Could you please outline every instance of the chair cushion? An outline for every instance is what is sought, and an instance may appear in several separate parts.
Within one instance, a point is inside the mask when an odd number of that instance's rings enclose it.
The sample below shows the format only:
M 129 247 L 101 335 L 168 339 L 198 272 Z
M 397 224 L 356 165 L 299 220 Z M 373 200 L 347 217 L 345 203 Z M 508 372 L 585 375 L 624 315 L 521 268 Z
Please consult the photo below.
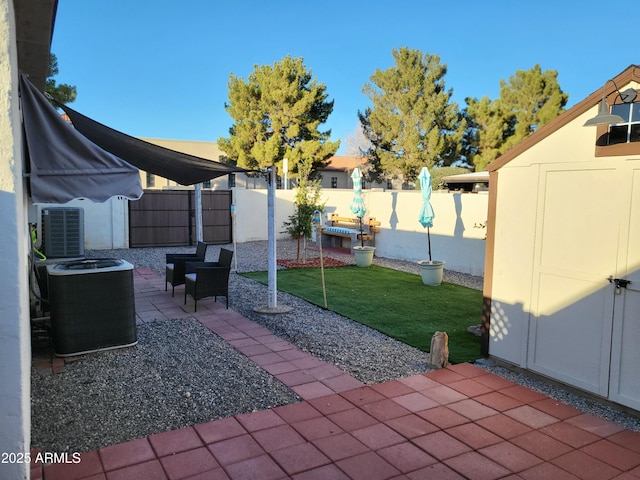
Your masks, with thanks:
M 345 228 L 341 227 L 333 227 L 329 226 L 331 227 L 325 227 L 325 231 L 339 233 L 345 234 L 349 234 L 360 233 L 360 231 L 356 229 Z
M 197 274 L 195 273 L 188 273 L 190 274 L 186 274 L 185 277 L 194 282 L 196 281 L 196 278 Z
M 174 270 L 174 265 L 173 263 L 169 263 L 167 264 L 166 265 L 166 269 L 170 270 Z

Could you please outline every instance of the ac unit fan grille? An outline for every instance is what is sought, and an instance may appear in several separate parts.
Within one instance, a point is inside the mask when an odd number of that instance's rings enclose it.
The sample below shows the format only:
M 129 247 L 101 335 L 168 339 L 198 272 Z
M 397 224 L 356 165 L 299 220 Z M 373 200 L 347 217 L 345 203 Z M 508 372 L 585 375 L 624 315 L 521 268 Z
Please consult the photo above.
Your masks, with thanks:
M 79 208 L 49 208 L 42 211 L 42 243 L 45 255 L 51 258 L 79 257 L 84 256 L 84 238 L 83 209 Z

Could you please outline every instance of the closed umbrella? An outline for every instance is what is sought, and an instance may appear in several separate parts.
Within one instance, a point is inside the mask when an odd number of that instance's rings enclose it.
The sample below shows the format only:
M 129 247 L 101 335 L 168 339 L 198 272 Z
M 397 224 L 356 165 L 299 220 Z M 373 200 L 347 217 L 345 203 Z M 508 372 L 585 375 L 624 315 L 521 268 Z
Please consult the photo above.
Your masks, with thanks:
M 362 247 L 364 247 L 364 241 L 362 219 L 366 212 L 366 208 L 362 196 L 362 175 L 360 169 L 356 166 L 352 174 L 354 197 L 350 206 L 351 211 L 360 221 L 360 228 Z
M 433 225 L 433 219 L 435 215 L 432 207 L 430 201 L 432 191 L 431 182 L 431 176 L 427 168 L 428 167 L 423 167 L 418 177 L 419 178 L 423 202 L 418 219 L 423 228 L 427 228 L 428 238 L 428 247 L 429 261 L 432 261 L 430 238 L 430 229 Z

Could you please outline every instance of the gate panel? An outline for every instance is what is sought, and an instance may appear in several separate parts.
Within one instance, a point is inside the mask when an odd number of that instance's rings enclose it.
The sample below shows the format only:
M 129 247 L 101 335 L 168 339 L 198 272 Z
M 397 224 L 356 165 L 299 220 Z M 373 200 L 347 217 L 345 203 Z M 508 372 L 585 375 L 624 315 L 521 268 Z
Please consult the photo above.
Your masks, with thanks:
M 193 190 L 146 190 L 140 200 L 129 202 L 129 243 L 131 247 L 194 245 L 197 239 L 196 234 L 195 203 Z M 202 191 L 203 240 L 208 243 L 223 244 L 231 243 L 232 235 L 230 207 L 231 203 L 231 191 Z
M 202 191 L 203 238 L 205 242 L 215 244 L 228 244 L 232 242 L 231 194 L 232 191 Z

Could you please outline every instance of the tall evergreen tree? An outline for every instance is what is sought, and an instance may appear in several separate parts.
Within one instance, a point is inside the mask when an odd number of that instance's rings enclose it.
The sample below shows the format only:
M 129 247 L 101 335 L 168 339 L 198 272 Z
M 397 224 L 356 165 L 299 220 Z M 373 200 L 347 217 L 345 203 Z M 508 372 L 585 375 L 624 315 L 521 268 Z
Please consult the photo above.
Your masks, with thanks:
M 536 64 L 532 69 L 524 71 L 519 70 L 511 76 L 508 83 L 503 80 L 500 83 L 500 97 L 499 102 L 502 109 L 506 114 L 513 116 L 515 125 L 511 136 L 506 140 L 503 152 L 515 145 L 535 131 L 562 113 L 568 100 L 568 95 L 562 91 L 557 80 L 558 72 L 554 70 L 547 70 L 542 72 L 540 65 Z
M 517 144 L 532 133 L 562 113 L 568 100 L 568 95 L 561 90 L 557 80 L 557 71 L 549 70 L 543 72 L 538 64 L 526 71 L 519 70 L 509 78 L 509 82 L 502 80 L 500 84 L 500 97 L 496 100 L 490 100 L 485 96 L 479 101 L 473 98 L 466 98 L 467 107 L 465 111 L 468 127 L 464 142 L 464 153 L 468 162 L 475 165 L 476 170 L 483 170 L 486 165 Z
M 373 145 L 369 155 L 374 164 L 378 163 L 387 178 L 401 174 L 407 182 L 414 180 L 423 166 L 431 167 L 449 165 L 458 159 L 466 123 L 460 114 L 458 105 L 451 101 L 452 90 L 445 90 L 444 77 L 447 71 L 446 65 L 441 64 L 438 55 L 423 54 L 419 51 L 404 47 L 392 52 L 395 62 L 395 66 L 383 71 L 378 69 L 370 78 L 371 82 L 363 87 L 363 93 L 369 97 L 373 106 L 358 114 L 366 135 Z
M 298 172 L 298 165 L 303 162 L 311 165 L 311 176 L 339 149 L 339 142 L 329 141 L 331 130 L 319 131 L 320 125 L 325 123 L 333 109 L 333 101 L 327 101 L 326 87 L 312 78 L 311 72 L 306 69 L 302 59 L 288 56 L 270 66 L 256 66 L 246 81 L 231 74 L 229 84 L 229 103 L 224 106 L 234 122 L 229 131 L 231 136 L 218 138 L 218 144 L 232 162 L 244 168 L 266 168 L 274 165 L 282 173 L 282 159 L 288 158 L 295 177 Z
M 464 153 L 467 163 L 474 165 L 476 171 L 481 171 L 502 153 L 506 139 L 513 134 L 515 120 L 512 115 L 506 115 L 497 100 L 491 100 L 485 96 L 479 101 L 474 98 L 466 98 L 467 107 L 464 113 L 467 120 L 467 130 L 464 141 Z
M 45 92 L 51 96 L 56 101 L 60 103 L 65 104 L 75 101 L 77 93 L 76 88 L 77 87 L 66 84 L 57 84 L 54 78 L 59 72 L 56 54 L 50 53 L 50 57 L 48 71 L 45 88 Z

